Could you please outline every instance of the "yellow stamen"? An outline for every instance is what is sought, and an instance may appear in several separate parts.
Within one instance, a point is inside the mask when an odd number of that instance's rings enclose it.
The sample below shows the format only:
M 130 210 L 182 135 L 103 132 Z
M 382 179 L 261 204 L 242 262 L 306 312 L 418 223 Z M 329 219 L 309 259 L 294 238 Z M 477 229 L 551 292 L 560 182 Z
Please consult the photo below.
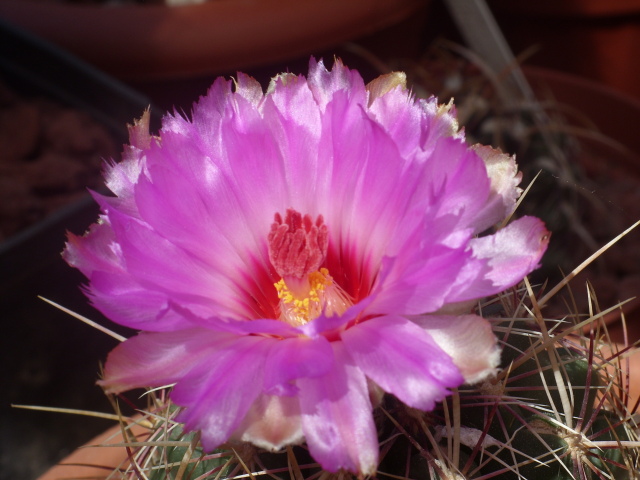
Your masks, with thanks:
M 352 303 L 347 294 L 333 280 L 325 267 L 320 270 L 310 273 L 303 279 L 290 278 L 286 280 L 283 278 L 274 284 L 280 300 L 280 319 L 294 326 L 304 325 L 323 313 L 331 316 L 342 314 Z

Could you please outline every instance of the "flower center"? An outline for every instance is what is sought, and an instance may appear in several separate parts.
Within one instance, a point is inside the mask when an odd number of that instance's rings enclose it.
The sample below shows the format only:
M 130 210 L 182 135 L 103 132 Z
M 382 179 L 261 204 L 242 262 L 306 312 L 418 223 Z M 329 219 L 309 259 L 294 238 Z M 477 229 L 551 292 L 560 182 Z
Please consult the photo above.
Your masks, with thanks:
M 284 278 L 293 277 L 300 279 L 319 268 L 326 256 L 328 245 L 328 230 L 321 215 L 319 215 L 314 223 L 310 215 L 303 216 L 293 209 L 289 208 L 283 221 L 281 214 L 276 213 L 268 238 L 270 261 L 279 275 Z
M 353 302 L 340 286 L 335 283 L 326 268 L 320 268 L 326 257 L 328 245 L 328 230 L 321 215 L 314 221 L 309 214 L 303 215 L 289 207 L 284 218 L 277 212 L 268 237 L 269 259 L 277 273 L 281 276 L 281 280 L 274 284 L 278 294 L 280 319 L 294 326 L 303 325 L 324 313 L 329 316 L 342 314 Z

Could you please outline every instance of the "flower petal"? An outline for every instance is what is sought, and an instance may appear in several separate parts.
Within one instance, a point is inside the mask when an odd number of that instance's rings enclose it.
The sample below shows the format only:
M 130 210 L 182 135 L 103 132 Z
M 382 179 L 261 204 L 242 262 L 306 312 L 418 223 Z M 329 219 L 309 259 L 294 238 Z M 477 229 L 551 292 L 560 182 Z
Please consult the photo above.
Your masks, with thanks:
M 522 217 L 492 235 L 473 239 L 468 243 L 473 253 L 473 258 L 464 265 L 445 302 L 451 303 L 480 298 L 498 293 L 520 282 L 524 276 L 530 273 L 538 267 L 541 258 L 546 250 L 550 235 L 543 222 L 534 217 Z
M 165 238 L 148 225 L 115 211 L 110 211 L 110 216 L 112 227 L 118 240 L 127 269 L 127 273 L 147 289 L 164 292 L 208 304 L 216 304 L 218 313 L 223 316 L 245 318 L 249 315 L 246 306 L 246 298 L 243 291 L 236 289 L 230 279 L 220 271 L 213 270 L 204 262 Z M 211 292 L 216 292 L 215 297 Z
M 311 339 L 303 337 L 284 339 L 279 341 L 265 362 L 264 385 L 264 392 L 271 395 L 292 395 L 298 392 L 292 381 L 302 377 L 314 378 L 325 374 L 333 368 L 333 353 L 329 342 L 322 336 Z
M 372 416 L 372 408 L 365 376 L 347 355 L 341 342 L 332 342 L 335 359 L 333 368 L 322 377 L 298 379 L 297 384 L 300 390 L 300 401 L 303 430 L 311 454 L 325 470 L 336 472 L 340 469 L 371 476 L 377 469 L 378 445 L 376 428 Z
M 368 107 L 371 107 L 372 103 L 389 92 L 400 86 L 401 88 L 402 94 L 396 96 L 404 99 L 407 104 L 407 97 L 406 93 L 407 87 L 407 78 L 405 73 L 396 71 L 381 75 L 367 84 L 366 89 L 369 94 Z
M 217 350 L 204 361 L 180 379 L 170 395 L 175 403 L 186 408 L 178 415 L 177 420 L 184 423 L 187 430 L 200 430 L 203 447 L 209 452 L 227 440 L 239 427 L 256 399 L 260 396 L 263 379 L 264 359 L 277 340 L 254 336 L 243 336 Z
M 476 153 L 470 150 L 462 140 L 449 137 L 438 138 L 423 170 L 425 188 L 422 192 L 423 201 L 428 201 L 430 209 L 435 209 L 438 213 L 438 217 L 448 215 L 455 217 L 458 221 L 458 228 L 466 228 L 474 226 L 476 216 L 481 210 L 489 197 L 490 189 L 490 184 L 483 161 Z
M 490 272 L 487 277 L 496 285 L 500 285 L 502 290 L 515 284 L 525 276 L 539 266 L 539 262 L 548 244 L 550 234 L 546 229 L 544 223 L 537 218 L 527 216 L 514 221 L 493 235 L 474 239 L 470 242 L 475 258 L 489 259 Z
M 98 383 L 110 393 L 118 393 L 130 389 L 150 386 L 157 387 L 175 383 L 216 350 L 233 341 L 235 337 L 226 333 L 211 332 L 201 329 L 186 329 L 175 332 L 142 333 L 125 341 L 119 345 L 109 354 L 105 368 L 104 378 Z
M 230 318 L 220 317 L 203 317 L 186 307 L 172 301 L 169 307 L 193 325 L 201 326 L 208 330 L 232 333 L 238 335 L 242 335 L 261 334 L 267 336 L 286 338 L 300 335 L 300 330 L 284 322 L 273 319 L 238 320 Z
M 300 415 L 299 401 L 297 397 L 270 395 L 261 395 L 253 404 L 239 428 L 231 437 L 250 442 L 259 447 L 272 451 L 276 451 L 287 445 L 301 443 L 304 438 Z
M 254 401 L 261 393 L 263 361 L 277 340 L 254 336 L 239 337 L 234 335 L 200 329 L 164 333 L 143 333 L 124 342 L 111 352 L 106 365 L 104 379 L 99 382 L 111 394 L 134 388 L 147 386 L 155 387 L 176 384 L 171 394 L 175 403 L 186 408 L 179 414 L 179 421 L 184 422 L 187 430 L 200 430 L 204 447 L 210 451 L 225 441 L 238 428 Z
M 134 280 L 130 275 L 123 273 L 114 274 L 105 272 L 95 272 L 91 277 L 91 288 L 86 292 L 93 306 L 111 320 L 122 325 L 139 330 L 154 331 L 170 331 L 187 328 L 191 328 L 193 324 L 170 307 L 172 301 L 176 301 L 175 296 L 166 293 L 145 288 Z M 185 304 L 196 310 L 203 305 L 193 305 L 185 299 Z
M 495 373 L 500 361 L 500 349 L 490 323 L 481 317 L 474 315 L 449 316 L 445 315 L 424 315 L 413 319 L 416 323 L 425 329 L 439 347 L 449 355 L 464 377 L 465 382 L 472 384 L 483 380 Z
M 420 218 L 406 213 L 413 211 L 413 204 L 420 181 L 420 167 L 415 165 L 403 166 L 403 160 L 397 147 L 382 128 L 364 114 L 361 106 L 352 103 L 347 93 L 339 91 L 327 106 L 323 119 L 325 123 L 321 142 L 330 147 L 320 151 L 318 160 L 321 165 L 333 165 L 327 172 L 331 175 L 329 189 L 315 199 L 329 229 L 329 249 L 326 262 L 331 276 L 357 301 L 361 300 L 370 287 L 366 282 L 374 278 L 381 260 L 396 237 L 411 233 Z
M 377 314 L 400 314 L 413 315 L 435 311 L 442 307 L 459 273 L 460 269 L 464 267 L 470 255 L 459 249 L 451 249 L 441 245 L 428 245 L 426 241 L 419 246 L 412 242 L 407 244 L 407 249 L 414 247 L 403 255 L 383 259 L 377 281 L 372 290 L 372 296 L 377 295 L 368 311 Z
M 63 252 L 63 259 L 72 266 L 79 269 L 84 275 L 90 278 L 94 271 L 122 272 L 124 266 L 114 234 L 109 222 L 108 218 L 103 216 L 100 222 L 92 225 L 82 238 L 70 233 L 68 235 L 68 241 Z
M 382 316 L 361 323 L 341 334 L 346 349 L 357 365 L 366 375 L 385 391 L 393 394 L 409 406 L 425 410 L 432 410 L 436 402 L 440 401 L 449 393 L 448 389 L 458 386 L 464 381 L 449 352 L 431 338 L 430 333 L 405 318 L 397 316 Z
M 311 57 L 307 81 L 319 107 L 323 111 L 328 102 L 334 97 L 336 92 L 343 90 L 348 91 L 354 102 L 362 105 L 366 105 L 367 99 L 367 94 L 364 82 L 361 77 L 355 70 L 351 70 L 344 65 L 339 59 L 335 60 L 332 69 L 328 72 L 322 60 L 318 61 Z
M 513 213 L 516 205 L 516 201 L 522 191 L 518 186 L 522 179 L 522 173 L 518 171 L 514 156 L 510 156 L 490 147 L 477 144 L 471 148 L 484 160 L 491 185 L 491 191 L 488 199 L 482 210 L 476 215 L 475 224 L 475 233 L 477 234 L 503 220 Z
M 438 99 L 432 96 L 428 99 L 414 99 L 410 97 L 407 91 L 401 88 L 397 88 L 378 98 L 370 104 L 368 111 L 371 116 L 382 125 L 397 145 L 405 159 L 415 159 L 423 162 L 431 156 L 436 142 L 443 137 L 452 137 L 458 139 L 464 139 L 464 132 L 460 131 L 452 102 L 446 105 L 438 104 Z

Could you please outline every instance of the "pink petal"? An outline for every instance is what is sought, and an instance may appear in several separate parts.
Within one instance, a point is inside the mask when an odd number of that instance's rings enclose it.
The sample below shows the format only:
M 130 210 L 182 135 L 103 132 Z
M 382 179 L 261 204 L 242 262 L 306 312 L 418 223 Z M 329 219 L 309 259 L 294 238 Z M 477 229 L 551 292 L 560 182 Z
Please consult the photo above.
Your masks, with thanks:
M 369 107 L 378 99 L 384 96 L 391 91 L 399 87 L 400 94 L 395 96 L 404 99 L 405 103 L 411 103 L 407 101 L 407 79 L 405 73 L 396 71 L 381 75 L 370 82 L 366 85 L 366 89 L 369 94 L 368 107 Z
M 235 92 L 239 95 L 244 98 L 257 107 L 259 106 L 263 98 L 263 92 L 261 84 L 256 80 L 248 75 L 247 75 L 238 71 L 235 82 Z
M 375 298 L 370 295 L 351 307 L 340 316 L 334 316 L 328 317 L 323 314 L 306 324 L 299 327 L 300 333 L 311 338 L 315 338 L 319 336 L 333 337 L 339 331 L 343 330 L 351 323 L 355 321 L 363 312 L 369 308 Z
M 502 289 L 512 286 L 537 267 L 541 258 L 547 247 L 550 234 L 546 229 L 544 223 L 535 217 L 523 217 L 511 223 L 491 236 L 478 238 L 471 241 L 471 245 L 475 258 L 488 259 L 491 271 L 487 277 L 496 285 L 502 285 Z
M 374 286 L 370 295 L 376 297 L 368 311 L 378 314 L 420 314 L 440 309 L 459 275 L 460 271 L 471 258 L 473 252 L 464 250 L 472 232 L 468 229 L 456 230 L 457 218 L 450 216 L 436 217 L 434 212 L 425 217 L 421 226 L 400 247 L 393 257 L 384 258 Z
M 74 267 L 79 269 L 85 276 L 90 277 L 94 271 L 106 271 L 114 273 L 123 271 L 124 265 L 113 231 L 109 223 L 108 218 L 102 216 L 102 221 L 91 226 L 84 236 L 80 237 L 70 233 L 68 235 L 68 241 L 62 254 L 65 261 Z
M 367 94 L 363 80 L 357 71 L 351 70 L 344 66 L 340 60 L 336 59 L 331 70 L 327 70 L 322 60 L 316 62 L 315 58 L 311 58 L 308 72 L 307 81 L 317 103 L 322 111 L 332 99 L 337 91 L 344 90 L 348 91 L 354 102 L 365 106 L 367 102 Z
M 280 213 L 284 213 L 284 209 L 292 206 L 304 214 L 309 214 L 314 217 L 321 213 L 315 200 L 317 196 L 327 194 L 328 184 L 319 177 L 326 171 L 318 161 L 322 123 L 319 108 L 304 77 L 294 76 L 285 87 L 278 81 L 274 90 L 267 95 L 264 101 L 262 111 L 264 121 L 269 127 L 271 135 L 278 140 L 279 155 L 282 160 L 282 176 L 286 181 L 285 195 L 287 204 L 281 206 Z
M 439 216 L 451 215 L 458 219 L 458 228 L 465 228 L 474 226 L 476 216 L 488 199 L 490 188 L 490 183 L 486 173 L 486 168 L 483 161 L 460 140 L 449 137 L 443 137 L 436 141 L 430 156 L 425 162 L 425 168 L 422 174 L 425 176 L 426 189 L 421 194 L 430 201 L 429 207 L 436 210 Z
M 414 252 L 400 257 L 384 259 L 379 277 L 379 282 L 374 287 L 371 295 L 377 295 L 368 311 L 379 314 L 400 314 L 411 315 L 434 311 L 442 307 L 444 300 L 449 293 L 460 269 L 465 265 L 466 255 L 458 250 L 446 249 L 441 249 L 425 256 L 426 252 L 417 248 Z
M 232 93 L 232 80 L 226 79 L 222 77 L 218 77 L 207 91 L 206 95 L 202 96 L 194 105 L 192 114 L 193 124 L 198 126 L 200 133 L 203 137 L 208 137 L 215 138 L 220 124 L 224 118 L 229 116 L 230 111 L 236 110 L 235 100 L 236 98 Z M 163 131 L 168 130 L 179 132 L 186 126 L 187 122 L 178 118 L 168 116 L 163 119 Z M 251 95 L 240 95 L 245 99 L 251 99 Z M 253 101 L 249 100 L 252 105 Z
M 109 354 L 105 368 L 104 378 L 99 383 L 110 393 L 118 393 L 130 389 L 151 386 L 155 387 L 172 384 L 178 381 L 216 350 L 234 341 L 236 337 L 228 334 L 207 331 L 202 329 L 191 329 L 172 332 L 150 333 L 144 332 L 121 343 Z
M 543 222 L 534 217 L 523 217 L 511 223 L 493 235 L 472 239 L 470 245 L 474 258 L 466 263 L 445 302 L 451 303 L 480 298 L 498 293 L 518 283 L 527 275 L 537 268 L 543 254 L 546 250 L 550 235 L 546 229 Z
M 105 182 L 110 191 L 120 198 L 125 199 L 134 205 L 132 196 L 133 188 L 139 177 L 145 169 L 146 165 L 144 152 L 132 146 L 125 146 L 123 153 L 123 158 L 120 162 L 116 163 L 112 161 L 105 164 Z
M 194 124 L 174 118 L 168 132 L 163 132 L 163 146 L 156 153 L 155 164 L 169 170 L 173 174 L 179 175 L 194 190 L 187 198 L 187 205 L 199 201 L 204 205 L 186 216 L 189 221 L 205 222 L 201 233 L 205 235 L 211 229 L 215 230 L 218 237 L 236 247 L 236 254 L 251 253 L 254 257 L 261 255 L 274 213 L 290 207 L 299 208 L 288 199 L 288 183 L 285 168 L 296 163 L 283 152 L 280 137 L 270 130 L 278 130 L 271 117 L 266 120 L 262 111 L 264 100 L 255 103 L 257 92 L 253 86 L 246 86 L 244 80 L 238 84 L 239 94 L 231 94 L 231 82 L 218 81 L 193 109 Z M 161 189 L 165 196 L 171 197 L 171 188 Z M 312 152 L 314 143 L 310 142 L 306 149 Z M 155 171 L 151 169 L 150 178 L 153 182 Z M 163 183 L 170 188 L 171 178 Z M 218 242 L 217 238 L 209 237 L 210 241 Z
M 503 220 L 513 213 L 517 199 L 522 191 L 518 187 L 522 178 L 522 173 L 518 171 L 514 156 L 510 156 L 490 147 L 477 144 L 471 148 L 484 160 L 491 185 L 491 191 L 488 200 L 482 210 L 477 215 L 475 220 L 476 224 L 475 233 L 479 233 Z
M 222 272 L 211 269 L 209 265 L 160 235 L 157 231 L 139 221 L 113 211 L 109 213 L 113 229 L 118 239 L 127 268 L 127 272 L 146 288 L 185 298 L 191 298 L 193 302 L 216 303 L 219 315 L 223 316 L 245 318 L 251 314 L 246 307 L 246 299 L 243 291 L 235 287 L 231 279 Z M 211 292 L 216 292 L 215 297 Z
M 304 439 L 300 415 L 299 401 L 297 397 L 266 395 L 261 395 L 256 400 L 248 412 L 241 425 L 231 437 L 250 442 L 257 446 L 274 452 L 288 445 L 301 443 Z
M 164 134 L 162 149 L 152 149 L 148 152 L 149 174 L 140 178 L 135 189 L 136 202 L 142 219 L 164 237 L 227 275 L 239 267 L 245 268 L 252 258 L 258 257 L 276 207 L 269 207 L 268 198 L 273 197 L 277 184 L 264 181 L 265 172 L 251 162 L 256 156 L 256 148 L 265 156 L 277 148 L 273 143 L 269 145 L 262 143 L 243 142 L 242 147 L 233 142 L 226 143 L 227 150 L 214 157 L 207 150 L 210 138 L 204 138 L 191 126 L 187 136 L 170 132 Z M 251 199 L 238 194 L 243 188 L 264 189 L 270 184 L 271 190 L 260 204 Z M 229 130 L 228 137 L 232 139 L 242 135 L 234 131 L 234 125 L 227 122 L 220 126 Z M 234 167 L 228 164 L 227 154 L 244 160 Z M 245 217 L 253 212 L 259 218 Z M 259 184 L 255 176 L 263 174 Z M 218 252 L 215 256 L 211 254 L 212 250 Z
M 238 335 L 262 334 L 268 336 L 287 338 L 298 336 L 301 331 L 284 322 L 273 319 L 267 319 L 239 320 L 231 318 L 219 317 L 203 317 L 183 305 L 172 302 L 169 307 L 193 325 L 201 326 L 208 330 L 231 333 Z
M 412 99 L 399 87 L 376 99 L 369 107 L 370 113 L 385 129 L 394 140 L 405 158 L 410 159 L 414 158 L 418 161 L 424 161 L 431 156 L 435 145 L 440 138 L 449 137 L 464 140 L 464 133 L 460 131 L 453 104 L 438 104 L 437 98 L 433 97 L 426 99 Z
M 341 335 L 347 351 L 364 374 L 384 390 L 393 394 L 409 406 L 425 410 L 432 410 L 436 403 L 450 393 L 448 389 L 459 386 L 463 380 L 458 368 L 452 361 L 449 352 L 431 338 L 430 331 L 426 331 L 403 317 L 395 316 L 384 316 L 365 321 L 345 331 Z
M 127 125 L 129 136 L 129 145 L 142 150 L 148 149 L 151 143 L 152 139 L 149 128 L 150 118 L 150 108 L 148 107 L 139 119 L 135 119 L 133 125 Z
M 112 192 L 123 199 L 131 200 L 133 188 L 139 177 L 145 169 L 146 163 L 144 153 L 151 145 L 157 139 L 150 135 L 149 127 L 150 117 L 150 111 L 148 107 L 139 119 L 135 119 L 133 125 L 127 125 L 129 136 L 129 145 L 125 145 L 124 148 L 121 161 L 117 163 L 113 162 L 108 162 L 105 169 L 106 185 Z
M 97 272 L 90 276 L 91 281 L 90 288 L 87 293 L 93 305 L 108 318 L 115 322 L 125 326 L 139 330 L 154 331 L 170 331 L 185 328 L 189 328 L 193 326 L 187 319 L 170 308 L 170 302 L 176 300 L 163 292 L 151 290 L 143 287 L 128 275 L 124 273 L 113 274 L 105 272 Z
M 196 179 L 183 177 L 181 173 L 162 168 L 152 168 L 153 181 L 142 178 L 136 187 L 141 216 L 159 236 L 173 245 L 180 254 L 198 262 L 210 279 L 207 288 L 212 288 L 211 282 L 215 282 L 216 300 L 223 305 L 228 298 L 230 304 L 234 302 L 237 315 L 249 318 L 256 315 L 273 316 L 273 312 L 255 312 L 255 303 L 264 306 L 277 303 L 276 291 L 264 292 L 263 285 L 272 286 L 274 280 L 269 277 L 269 263 L 266 257 L 265 238 L 256 238 L 255 233 L 244 228 L 223 228 L 220 223 L 225 221 L 226 212 L 218 211 L 224 207 L 220 194 L 217 199 L 209 198 L 216 190 L 213 185 L 198 186 Z M 175 202 L 172 195 L 179 195 L 181 202 Z M 270 218 L 266 211 L 264 217 Z
M 333 342 L 335 361 L 333 369 L 321 377 L 298 379 L 297 384 L 300 390 L 300 402 L 303 431 L 311 454 L 325 470 L 336 472 L 340 469 L 371 476 L 376 471 L 378 456 L 378 444 L 376 428 L 372 416 L 372 408 L 365 376 L 347 355 L 341 342 Z
M 325 374 L 333 368 L 333 354 L 330 343 L 323 337 L 311 338 L 300 337 L 280 340 L 265 362 L 264 383 L 264 392 L 268 394 L 283 395 L 292 395 L 298 392 L 293 381 L 299 378 L 314 378 Z
M 397 147 L 378 124 L 365 116 L 360 105 L 353 104 L 347 92 L 338 91 L 328 106 L 325 115 L 321 142 L 330 147 L 319 150 L 318 165 L 332 165 L 331 169 L 324 170 L 331 175 L 329 189 L 315 199 L 329 229 L 330 242 L 327 263 L 331 275 L 342 285 L 348 285 L 353 279 L 370 278 L 374 276 L 380 261 L 389 248 L 394 249 L 396 235 L 408 235 L 420 220 L 417 216 L 406 214 L 414 208 L 413 202 L 420 184 L 420 167 L 413 165 L 403 168 L 403 160 Z M 356 266 L 360 271 L 346 272 L 344 267 Z M 363 291 L 367 290 L 368 285 L 362 285 Z
M 485 379 L 495 373 L 500 361 L 500 349 L 490 323 L 483 318 L 475 315 L 448 316 L 444 315 L 425 315 L 413 319 L 416 323 L 426 330 L 438 346 L 451 357 L 463 376 L 466 383 L 476 383 Z
M 202 445 L 209 452 L 224 442 L 237 430 L 256 399 L 260 396 L 263 377 L 264 359 L 277 340 L 254 336 L 242 336 L 219 348 L 180 379 L 171 393 L 171 397 L 176 404 L 185 407 L 176 419 L 184 423 L 187 430 L 200 430 Z

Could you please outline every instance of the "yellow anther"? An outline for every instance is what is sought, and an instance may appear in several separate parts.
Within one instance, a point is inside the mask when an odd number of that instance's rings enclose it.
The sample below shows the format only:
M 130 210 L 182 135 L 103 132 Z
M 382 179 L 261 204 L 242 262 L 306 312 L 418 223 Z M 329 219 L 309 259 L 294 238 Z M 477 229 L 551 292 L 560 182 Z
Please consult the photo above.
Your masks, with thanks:
M 284 278 L 274 284 L 280 301 L 280 318 L 290 324 L 296 326 L 304 325 L 323 313 L 329 315 L 342 314 L 352 303 L 345 292 L 333 281 L 326 268 L 308 274 L 302 281 L 295 279 L 289 279 L 290 285 L 288 285 Z

